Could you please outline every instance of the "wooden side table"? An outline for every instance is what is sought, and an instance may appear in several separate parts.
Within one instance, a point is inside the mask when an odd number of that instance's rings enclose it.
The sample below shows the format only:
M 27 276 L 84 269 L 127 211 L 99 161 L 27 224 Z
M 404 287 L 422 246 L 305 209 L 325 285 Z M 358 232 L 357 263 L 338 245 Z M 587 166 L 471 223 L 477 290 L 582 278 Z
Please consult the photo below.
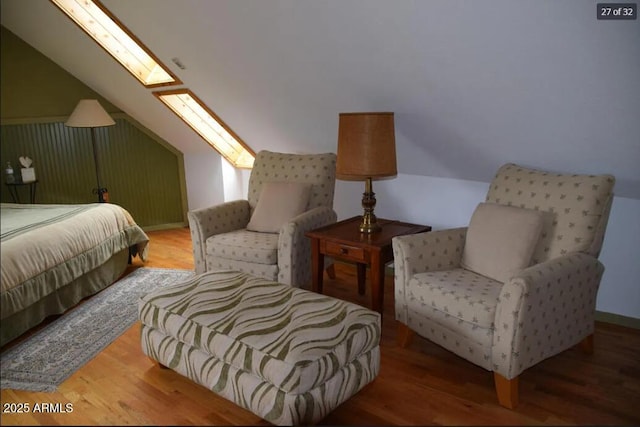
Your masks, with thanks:
M 337 259 L 356 263 L 358 271 L 358 292 L 364 295 L 366 279 L 366 269 L 369 265 L 371 269 L 371 281 L 372 309 L 382 314 L 383 310 L 385 265 L 393 260 L 392 243 L 392 238 L 396 236 L 426 232 L 431 230 L 430 226 L 411 224 L 398 221 L 377 218 L 378 223 L 383 227 L 381 231 L 372 234 L 360 233 L 359 228 L 361 217 L 357 216 L 330 225 L 307 232 L 305 235 L 311 239 L 312 255 L 312 290 L 322 294 L 323 281 L 324 255 Z

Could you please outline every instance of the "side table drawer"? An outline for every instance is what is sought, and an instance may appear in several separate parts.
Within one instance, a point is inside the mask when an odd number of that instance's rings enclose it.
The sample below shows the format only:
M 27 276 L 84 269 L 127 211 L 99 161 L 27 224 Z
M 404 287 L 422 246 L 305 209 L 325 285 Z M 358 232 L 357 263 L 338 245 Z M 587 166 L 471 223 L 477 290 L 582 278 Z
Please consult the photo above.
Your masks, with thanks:
M 325 242 L 325 251 L 324 251 L 326 255 L 339 257 L 355 261 L 366 262 L 365 252 L 364 249 L 347 245 L 337 243 L 329 242 Z

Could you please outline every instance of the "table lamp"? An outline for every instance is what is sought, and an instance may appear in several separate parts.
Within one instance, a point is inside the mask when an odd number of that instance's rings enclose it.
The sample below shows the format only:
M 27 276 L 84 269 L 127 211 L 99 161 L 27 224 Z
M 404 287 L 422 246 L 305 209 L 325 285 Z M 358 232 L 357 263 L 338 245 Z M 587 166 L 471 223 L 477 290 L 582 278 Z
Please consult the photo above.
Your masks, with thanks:
M 376 202 L 375 194 L 372 189 L 372 180 L 397 175 L 394 123 L 394 112 L 367 112 L 363 113 L 339 113 L 339 125 L 336 172 L 337 178 L 343 180 L 365 180 L 365 192 L 363 193 L 362 204 L 364 212 L 359 228 L 362 233 L 375 233 L 381 229 L 374 213 Z
M 95 128 L 115 125 L 115 121 L 111 117 L 102 107 L 98 100 L 92 99 L 81 99 L 65 124 L 67 127 L 78 127 L 91 128 L 91 135 L 96 173 L 98 201 L 106 203 L 107 189 L 102 187 L 100 181 L 100 168 L 96 143 Z

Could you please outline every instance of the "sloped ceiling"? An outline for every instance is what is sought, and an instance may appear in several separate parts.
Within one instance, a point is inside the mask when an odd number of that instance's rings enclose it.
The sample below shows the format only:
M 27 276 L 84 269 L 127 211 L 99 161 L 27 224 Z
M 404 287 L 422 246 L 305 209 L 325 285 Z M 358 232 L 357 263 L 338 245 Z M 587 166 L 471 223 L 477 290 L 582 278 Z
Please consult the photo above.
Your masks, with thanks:
M 302 152 L 335 151 L 339 111 L 394 111 L 395 115 L 399 173 L 488 182 L 499 165 L 509 161 L 552 170 L 582 173 L 615 173 L 617 180 L 616 194 L 640 199 L 640 21 L 617 22 L 596 20 L 596 2 L 580 0 L 476 1 L 304 0 L 102 0 L 104 4 L 190 88 L 255 150 Z M 207 145 L 47 0 L 1 0 L 3 25 L 147 127 L 185 153 L 191 154 L 209 150 Z M 176 56 L 187 67 L 183 71 L 171 62 Z

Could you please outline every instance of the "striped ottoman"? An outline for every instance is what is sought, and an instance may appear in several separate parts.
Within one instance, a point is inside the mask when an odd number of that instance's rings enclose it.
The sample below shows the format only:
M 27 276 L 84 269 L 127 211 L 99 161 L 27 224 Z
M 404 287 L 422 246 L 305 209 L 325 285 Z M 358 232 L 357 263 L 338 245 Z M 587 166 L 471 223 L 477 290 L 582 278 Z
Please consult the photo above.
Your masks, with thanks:
M 272 423 L 282 425 L 315 423 L 374 379 L 379 371 L 380 314 L 355 304 L 237 272 L 205 272 L 171 287 L 149 293 L 139 300 L 139 317 L 142 324 L 141 343 L 144 353 L 161 364 L 202 385 Z

